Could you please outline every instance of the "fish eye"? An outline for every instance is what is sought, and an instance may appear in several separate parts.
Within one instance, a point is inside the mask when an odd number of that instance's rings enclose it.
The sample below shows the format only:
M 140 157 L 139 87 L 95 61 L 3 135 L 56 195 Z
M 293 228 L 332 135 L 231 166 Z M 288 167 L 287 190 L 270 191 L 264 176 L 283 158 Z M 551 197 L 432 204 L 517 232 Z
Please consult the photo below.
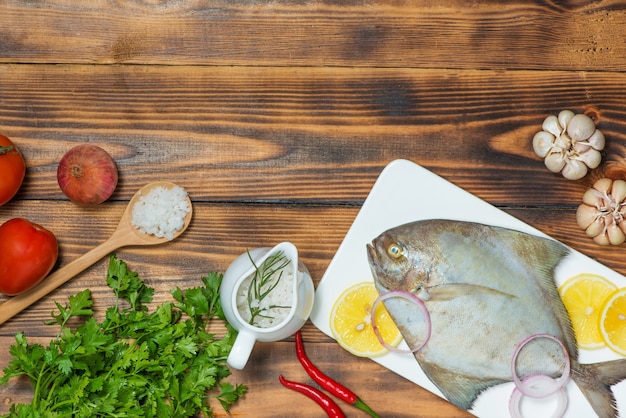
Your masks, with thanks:
M 400 245 L 396 243 L 391 243 L 387 248 L 387 252 L 389 256 L 395 259 L 397 259 L 403 256 L 404 252 L 404 248 Z

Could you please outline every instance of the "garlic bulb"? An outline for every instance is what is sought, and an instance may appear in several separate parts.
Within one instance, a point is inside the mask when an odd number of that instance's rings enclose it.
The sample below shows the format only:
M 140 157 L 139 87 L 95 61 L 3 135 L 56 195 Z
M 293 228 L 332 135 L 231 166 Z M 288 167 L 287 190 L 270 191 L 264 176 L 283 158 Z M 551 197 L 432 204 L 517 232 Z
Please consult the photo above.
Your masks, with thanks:
M 544 160 L 546 166 L 550 171 L 562 174 L 566 179 L 577 180 L 585 176 L 589 169 L 595 168 L 600 164 L 601 158 L 600 150 L 604 149 L 605 143 L 605 138 L 601 131 L 597 129 L 592 119 L 583 114 L 575 114 L 569 110 L 562 110 L 558 116 L 550 115 L 544 120 L 541 131 L 536 134 L 533 139 L 533 148 L 535 153 Z
M 583 203 L 578 207 L 576 215 L 577 222 L 580 227 L 585 230 L 587 235 L 593 238 L 595 242 L 601 245 L 619 245 L 626 241 L 626 181 L 604 178 L 595 182 L 592 188 L 587 190 L 583 196 Z

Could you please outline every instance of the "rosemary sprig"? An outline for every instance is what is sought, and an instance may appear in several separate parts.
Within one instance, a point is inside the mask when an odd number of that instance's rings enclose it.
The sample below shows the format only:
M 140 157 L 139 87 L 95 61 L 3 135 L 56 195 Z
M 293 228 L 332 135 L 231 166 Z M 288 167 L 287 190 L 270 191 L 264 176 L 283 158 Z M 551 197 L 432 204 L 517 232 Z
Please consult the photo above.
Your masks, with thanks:
M 269 257 L 258 267 L 248 251 L 248 255 L 255 269 L 255 271 L 248 289 L 247 300 L 251 316 L 249 323 L 254 326 L 257 318 L 265 318 L 272 319 L 275 318 L 267 313 L 270 309 L 279 308 L 289 308 L 290 306 L 275 305 L 263 306 L 262 302 L 278 285 L 283 275 L 283 269 L 291 262 L 286 257 L 283 251 L 279 251 Z M 276 273 L 279 276 L 275 277 Z

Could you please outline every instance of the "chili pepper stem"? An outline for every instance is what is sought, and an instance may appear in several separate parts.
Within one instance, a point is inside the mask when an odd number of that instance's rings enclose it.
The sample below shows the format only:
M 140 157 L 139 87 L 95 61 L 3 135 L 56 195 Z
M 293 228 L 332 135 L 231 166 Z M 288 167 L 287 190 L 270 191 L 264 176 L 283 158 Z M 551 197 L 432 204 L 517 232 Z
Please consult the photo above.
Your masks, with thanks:
M 345 402 L 367 413 L 372 417 L 379 418 L 379 416 L 352 391 L 331 378 L 322 372 L 308 357 L 305 350 L 302 338 L 301 332 L 297 331 L 295 334 L 296 352 L 298 359 L 309 376 L 324 389 Z
M 374 411 L 364 402 L 359 398 L 357 398 L 357 399 L 353 404 L 353 406 L 369 414 L 371 417 L 376 418 L 380 418 L 380 416 Z

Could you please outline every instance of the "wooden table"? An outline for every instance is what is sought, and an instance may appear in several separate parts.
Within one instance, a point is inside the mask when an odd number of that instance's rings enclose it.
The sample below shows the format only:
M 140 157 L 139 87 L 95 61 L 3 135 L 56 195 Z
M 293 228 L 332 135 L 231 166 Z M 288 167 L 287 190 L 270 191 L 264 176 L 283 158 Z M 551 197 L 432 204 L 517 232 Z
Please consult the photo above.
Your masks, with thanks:
M 623 2 L 574 0 L 565 2 L 523 1 L 264 1 L 92 1 L 56 0 L 35 2 L 12 0 L 0 2 L 0 132 L 13 139 L 22 151 L 29 169 L 18 197 L 0 209 L 0 221 L 24 216 L 53 230 L 60 242 L 59 268 L 78 257 L 110 236 L 132 194 L 149 181 L 168 179 L 189 191 L 196 211 L 189 230 L 177 241 L 154 248 L 124 248 L 116 253 L 157 290 L 156 303 L 169 299 L 169 289 L 199 285 L 202 274 L 223 270 L 244 250 L 288 240 L 296 244 L 314 279 L 318 283 L 382 168 L 396 158 L 407 158 L 617 271 L 626 273 L 625 246 L 608 248 L 595 245 L 576 225 L 575 212 L 584 191 L 599 177 L 626 178 L 626 15 Z M 308 322 L 302 330 L 311 357 L 323 369 L 358 392 L 383 417 L 461 417 L 469 415 L 367 359 L 354 358 Z M 234 417 L 323 417 L 316 404 L 278 385 L 278 373 L 310 383 L 296 359 L 292 340 L 256 345 L 249 365 L 231 378 L 249 386 L 249 392 L 232 411 Z M 581 181 L 569 181 L 549 172 L 532 150 L 531 140 L 546 116 L 566 109 L 590 114 L 609 139 L 602 165 Z M 58 160 L 72 145 L 91 142 L 108 150 L 120 168 L 120 183 L 111 200 L 94 208 L 82 208 L 65 199 L 55 177 Z M 93 290 L 99 314 L 113 301 L 104 281 L 107 261 L 103 260 L 0 327 L 0 366 L 4 368 L 15 333 L 22 330 L 34 341 L 47 341 L 55 331 L 41 324 L 59 302 L 87 287 Z M 31 394 L 23 380 L 0 389 L 0 412 L 7 412 L 11 403 L 28 401 Z M 348 408 L 349 416 L 365 416 Z

